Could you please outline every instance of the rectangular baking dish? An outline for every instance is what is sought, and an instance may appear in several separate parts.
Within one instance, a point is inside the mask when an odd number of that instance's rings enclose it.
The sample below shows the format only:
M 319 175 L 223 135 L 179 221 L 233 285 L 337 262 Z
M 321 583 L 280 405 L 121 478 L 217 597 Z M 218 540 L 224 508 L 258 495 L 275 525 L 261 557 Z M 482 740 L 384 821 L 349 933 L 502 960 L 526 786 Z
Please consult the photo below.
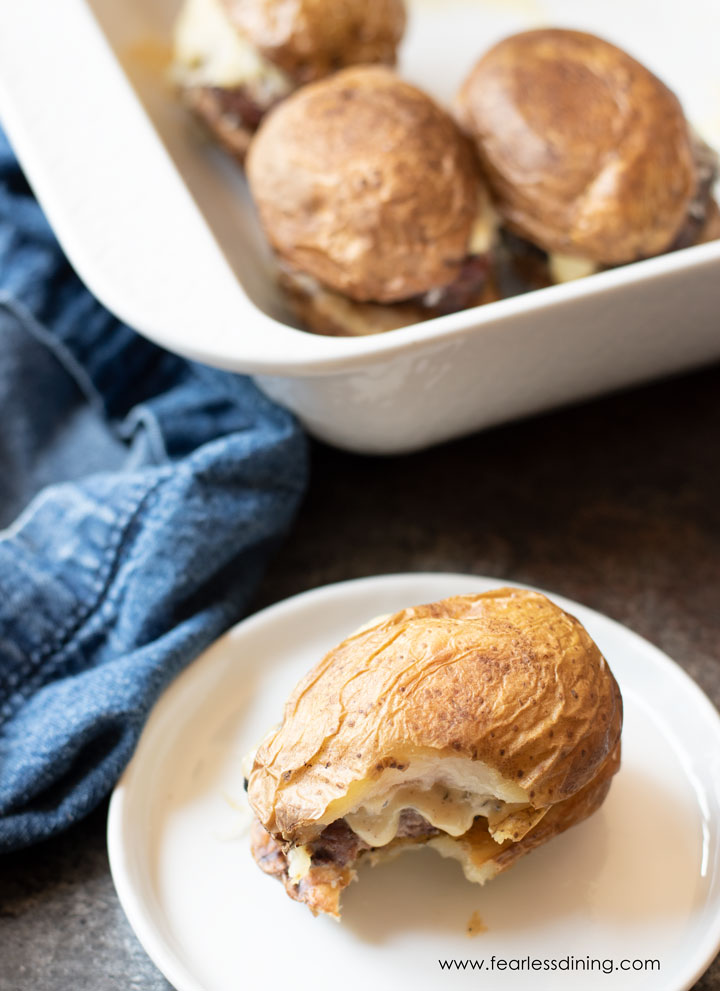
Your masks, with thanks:
M 274 282 L 272 266 L 238 167 L 209 144 L 177 103 L 167 78 L 170 31 L 178 0 L 0 0 L 0 117 L 70 259 L 85 282 L 110 309 L 152 340 L 188 357 L 255 376 L 262 389 L 296 412 L 313 434 L 340 447 L 363 452 L 406 452 L 501 422 L 720 359 L 720 241 L 377 336 L 351 339 L 317 337 L 294 327 Z M 502 35 L 543 23 L 597 32 L 629 49 L 670 84 L 682 100 L 690 119 L 710 143 L 720 148 L 720 4 L 712 0 L 594 0 L 410 0 L 410 27 L 402 51 L 400 72 L 442 100 L 448 100 L 477 56 Z

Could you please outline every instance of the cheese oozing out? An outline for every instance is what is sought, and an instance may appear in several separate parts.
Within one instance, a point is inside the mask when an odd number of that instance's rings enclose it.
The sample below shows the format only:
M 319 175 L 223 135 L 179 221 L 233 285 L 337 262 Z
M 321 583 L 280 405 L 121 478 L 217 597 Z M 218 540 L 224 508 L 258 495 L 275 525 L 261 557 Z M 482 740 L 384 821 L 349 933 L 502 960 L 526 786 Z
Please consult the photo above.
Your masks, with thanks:
M 476 816 L 485 816 L 491 821 L 500 821 L 517 808 L 526 806 L 528 799 L 525 791 L 482 762 L 456 756 L 433 756 L 422 754 L 403 759 L 397 758 L 398 767 L 385 769 L 370 786 L 363 787 L 352 807 L 343 809 L 333 802 L 322 819 L 328 823 L 342 816 L 354 832 L 372 847 L 382 847 L 395 838 L 403 809 L 414 809 L 433 826 L 452 836 L 461 836 L 471 827 Z
M 366 804 L 356 812 L 347 814 L 344 819 L 358 836 L 373 847 L 384 846 L 393 840 L 397 834 L 401 812 L 406 809 L 413 809 L 435 827 L 452 836 L 460 836 L 470 828 L 476 815 L 485 815 L 492 810 L 497 810 L 498 803 L 494 796 L 485 795 L 469 796 L 467 792 L 461 792 L 436 783 L 432 788 L 426 790 L 412 787 L 398 790 L 391 798 L 384 801 L 380 798 Z
M 470 845 L 461 839 L 457 839 L 441 834 L 430 839 L 427 844 L 442 856 L 459 861 L 466 878 L 473 883 L 483 884 L 492 879 L 499 871 L 499 866 L 495 859 L 501 847 L 489 835 L 481 838 L 479 843 L 477 836 Z
M 471 231 L 468 247 L 468 255 L 483 255 L 489 253 L 495 244 L 500 223 L 498 214 L 486 194 L 481 193 L 479 197 L 479 209 Z
M 553 253 L 549 255 L 549 266 L 552 279 L 556 283 L 563 283 L 586 277 L 596 273 L 599 269 L 598 265 L 591 260 L 575 256 Z
M 294 87 L 292 79 L 259 52 L 251 42 L 233 25 L 219 0 L 186 0 L 176 22 L 174 37 L 174 77 L 181 86 L 210 86 L 229 88 L 250 85 L 269 102 L 285 97 Z
M 288 866 L 288 876 L 291 882 L 296 883 L 303 879 L 309 873 L 311 866 L 311 854 L 306 846 L 292 846 L 286 853 L 286 858 Z
M 468 860 L 462 838 L 473 828 L 477 816 L 485 816 L 489 827 L 497 831 L 494 838 L 487 832 L 484 854 L 480 859 L 476 837 L 473 842 L 472 862 L 491 861 L 505 838 L 504 825 L 522 820 L 522 831 L 529 829 L 546 811 L 530 809 L 524 790 L 481 762 L 455 756 L 429 756 L 424 754 L 410 758 L 398 768 L 386 768 L 370 786 L 359 782 L 349 790 L 357 798 L 358 786 L 362 795 L 351 808 L 347 808 L 347 799 L 332 803 L 318 824 L 322 826 L 341 818 L 379 856 L 386 846 L 391 853 L 415 848 L 402 842 L 398 847 L 389 846 L 396 837 L 402 811 L 408 808 L 416 811 L 441 832 L 428 843 L 445 856 L 453 856 L 462 861 Z M 291 845 L 286 852 L 289 879 L 296 884 L 310 873 L 312 854 L 306 845 Z M 472 869 L 465 864 L 464 869 L 470 880 L 486 880 L 496 869 L 489 862 L 476 877 Z

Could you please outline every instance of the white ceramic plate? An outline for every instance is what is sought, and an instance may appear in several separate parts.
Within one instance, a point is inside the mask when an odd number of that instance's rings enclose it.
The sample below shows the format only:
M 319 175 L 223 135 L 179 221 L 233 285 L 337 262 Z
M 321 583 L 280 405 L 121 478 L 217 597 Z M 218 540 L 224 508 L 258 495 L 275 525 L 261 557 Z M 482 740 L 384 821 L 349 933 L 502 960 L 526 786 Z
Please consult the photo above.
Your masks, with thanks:
M 603 808 L 587 822 L 556 839 L 483 888 L 466 883 L 458 865 L 426 849 L 373 869 L 367 867 L 344 895 L 342 923 L 312 917 L 307 908 L 288 899 L 280 884 L 261 873 L 249 856 L 241 758 L 280 716 L 284 699 L 298 678 L 330 647 L 363 622 L 378 614 L 456 593 L 482 591 L 499 584 L 491 579 L 459 575 L 417 574 L 372 578 L 329 586 L 289 599 L 243 622 L 207 651 L 173 683 L 153 711 L 134 757 L 112 796 L 108 831 L 111 868 L 121 902 L 143 946 L 178 991 L 232 991 L 259 988 L 328 991 L 397 987 L 421 991 L 460 987 L 498 989 L 652 988 L 673 991 L 690 988 L 720 946 L 720 718 L 702 692 L 671 660 L 635 634 L 593 611 L 553 595 L 583 622 L 606 655 L 620 683 L 626 707 L 622 766 Z M 511 961 L 529 957 L 543 960 L 660 960 L 660 972 L 536 971 L 442 971 L 438 960 L 486 960 L 493 956 Z M 476 912 L 486 929 L 470 938 L 466 927 Z

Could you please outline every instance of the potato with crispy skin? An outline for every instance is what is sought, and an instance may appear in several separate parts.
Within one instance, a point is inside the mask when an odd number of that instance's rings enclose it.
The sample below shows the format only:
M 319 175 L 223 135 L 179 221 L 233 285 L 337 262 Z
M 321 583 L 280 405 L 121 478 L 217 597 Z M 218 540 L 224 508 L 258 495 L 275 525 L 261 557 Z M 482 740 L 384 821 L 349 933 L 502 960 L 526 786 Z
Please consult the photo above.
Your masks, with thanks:
M 258 131 L 247 160 L 248 179 L 266 234 L 283 267 L 283 280 L 302 318 L 318 333 L 372 334 L 494 298 L 487 262 L 487 246 L 477 234 L 489 199 L 471 147 L 450 116 L 425 94 L 383 67 L 356 67 L 300 90 L 271 113 Z
M 252 839 L 252 852 L 263 870 L 281 879 L 289 895 L 317 911 L 339 916 L 340 891 L 356 877 L 356 867 L 422 842 L 459 861 L 468 879 L 483 884 L 530 850 L 592 814 L 602 804 L 619 764 L 623 701 L 609 667 L 582 625 L 539 593 L 507 588 L 480 595 L 461 596 L 409 609 L 371 623 L 336 647 L 299 683 L 286 705 L 282 724 L 264 739 L 253 758 L 247 793 L 257 820 Z
M 542 29 L 517 34 L 498 43 L 478 61 L 461 87 L 456 102 L 458 118 L 474 142 L 491 185 L 495 202 L 505 229 L 547 254 L 554 281 L 561 281 L 602 268 L 639 260 L 696 243 L 711 236 L 712 188 L 717 172 L 717 157 L 689 128 L 679 100 L 657 77 L 623 50 L 593 35 L 572 30 Z
M 226 149 L 242 161 L 254 132 L 267 111 L 300 86 L 349 65 L 371 63 L 394 65 L 406 18 L 403 0 L 186 0 L 175 26 L 174 74 L 186 102 Z

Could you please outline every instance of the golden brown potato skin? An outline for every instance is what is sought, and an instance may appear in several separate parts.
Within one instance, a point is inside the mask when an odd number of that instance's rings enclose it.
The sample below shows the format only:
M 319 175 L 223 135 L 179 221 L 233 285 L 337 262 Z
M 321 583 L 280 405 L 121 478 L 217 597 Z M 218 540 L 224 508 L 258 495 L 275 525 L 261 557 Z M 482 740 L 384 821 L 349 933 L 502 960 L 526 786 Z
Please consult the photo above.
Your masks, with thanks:
M 544 28 L 515 35 L 499 43 L 477 63 L 459 92 L 457 103 L 460 120 L 474 139 L 505 221 L 512 230 L 550 252 L 578 255 L 607 266 L 660 254 L 670 246 L 684 222 L 696 183 L 689 129 L 677 98 L 660 80 L 622 50 L 597 37 L 576 31 Z
M 608 794 L 613 777 L 620 767 L 621 753 L 621 746 L 619 741 L 612 752 L 608 757 L 594 778 L 579 791 L 564 801 L 552 807 L 539 823 L 518 842 L 503 844 L 503 850 L 493 857 L 499 873 L 511 867 L 518 859 L 561 833 L 587 819 L 600 808 Z
M 425 94 L 381 67 L 355 67 L 301 89 L 275 108 L 264 120 L 247 155 L 247 175 L 267 236 L 276 251 L 289 266 L 358 301 L 387 303 L 405 300 L 454 281 L 465 258 L 482 188 L 474 153 L 452 119 Z
M 591 781 L 618 743 L 622 724 L 622 701 L 616 681 L 598 649 L 582 625 L 540 593 L 504 587 L 485 594 L 453 597 L 433 604 L 406 609 L 345 640 L 333 650 L 297 685 L 286 704 L 282 725 L 263 741 L 256 755 L 248 790 L 249 801 L 265 829 L 286 841 L 305 842 L 321 829 L 317 824 L 330 802 L 344 797 L 353 782 L 370 780 L 413 749 L 480 760 L 526 790 L 533 807 L 553 806 L 576 793 Z
M 370 63 L 395 64 L 396 51 L 404 33 L 406 16 L 403 0 L 221 0 L 232 21 L 263 55 L 301 83 L 311 82 L 347 65 Z

